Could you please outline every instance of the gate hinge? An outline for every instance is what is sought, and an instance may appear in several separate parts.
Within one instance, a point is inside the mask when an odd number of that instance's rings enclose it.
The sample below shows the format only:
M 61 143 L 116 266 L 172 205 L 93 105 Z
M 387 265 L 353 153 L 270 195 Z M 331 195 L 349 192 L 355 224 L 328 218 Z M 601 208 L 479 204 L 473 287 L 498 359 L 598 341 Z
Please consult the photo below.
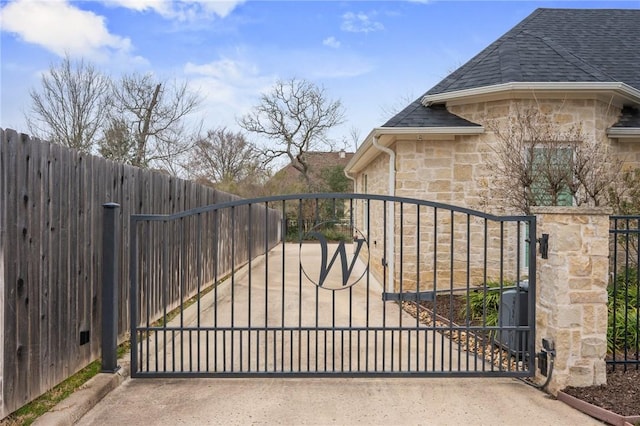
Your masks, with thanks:
M 541 237 L 536 240 L 540 244 L 539 251 L 540 254 L 543 259 L 548 259 L 548 246 L 549 234 L 547 234 L 543 233 Z

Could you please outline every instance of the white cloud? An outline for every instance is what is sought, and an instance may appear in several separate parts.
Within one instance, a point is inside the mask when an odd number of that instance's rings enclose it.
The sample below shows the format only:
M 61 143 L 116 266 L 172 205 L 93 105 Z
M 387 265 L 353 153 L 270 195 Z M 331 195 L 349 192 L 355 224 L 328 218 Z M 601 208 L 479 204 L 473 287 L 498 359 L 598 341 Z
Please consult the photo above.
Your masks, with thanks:
M 341 25 L 341 29 L 348 32 L 361 32 L 366 33 L 384 30 L 384 25 L 381 23 L 373 20 L 366 14 L 362 12 L 357 13 L 347 12 L 342 17 L 343 21 Z
M 150 10 L 164 16 L 171 15 L 172 11 L 171 0 L 101 0 L 105 5 L 115 7 L 122 7 L 140 12 L 144 12 Z
M 331 36 L 323 40 L 323 45 L 334 48 L 338 49 L 341 45 L 341 42 L 334 37 L 335 36 Z
M 22 0 L 17 0 L 2 7 L 0 21 L 2 31 L 13 33 L 26 42 L 39 45 L 61 56 L 68 52 L 71 56 L 83 56 L 90 59 L 99 60 L 105 60 L 108 55 L 116 53 L 121 54 L 131 50 L 131 40 L 110 33 L 106 26 L 104 17 L 96 15 L 92 12 L 81 10 L 71 5 L 65 0 L 38 1 Z
M 192 89 L 200 93 L 206 100 L 203 109 L 205 113 L 205 127 L 209 128 L 224 125 L 231 127 L 236 118 L 248 112 L 253 105 L 258 101 L 260 94 L 268 90 L 276 80 L 275 76 L 261 74 L 257 66 L 248 62 L 226 58 L 207 63 L 199 64 L 189 62 L 184 67 L 184 71 L 189 79 Z
M 247 0 L 102 0 L 103 3 L 109 6 L 121 7 L 141 12 L 151 11 L 156 13 L 167 19 L 182 21 L 193 21 L 204 18 L 210 18 L 214 15 L 223 18 L 227 16 L 239 5 Z

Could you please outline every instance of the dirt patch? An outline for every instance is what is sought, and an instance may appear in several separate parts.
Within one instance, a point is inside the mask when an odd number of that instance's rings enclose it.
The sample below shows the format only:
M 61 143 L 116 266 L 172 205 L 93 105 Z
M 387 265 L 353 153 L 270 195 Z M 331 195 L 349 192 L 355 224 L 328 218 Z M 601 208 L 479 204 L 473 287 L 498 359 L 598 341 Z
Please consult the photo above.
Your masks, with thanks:
M 640 369 L 629 369 L 625 372 L 621 367 L 617 367 L 615 371 L 609 371 L 607 374 L 607 385 L 576 388 L 572 386 L 562 390 L 566 393 L 577 398 L 603 408 L 624 416 L 632 416 L 640 414 Z
M 608 368 L 606 385 L 576 388 L 571 386 L 562 391 L 574 397 L 624 416 L 640 415 L 640 365 L 636 366 L 628 366 L 625 372 L 623 366 L 616 366 L 615 372 L 611 367 Z M 466 303 L 463 297 L 438 296 L 435 305 L 438 316 L 446 320 L 451 320 L 457 324 L 466 324 Z M 434 302 L 423 302 L 421 308 L 430 311 L 434 308 Z M 485 348 L 482 352 L 487 353 L 486 345 L 489 340 L 486 336 L 476 336 L 486 344 L 480 346 Z M 635 359 L 635 354 L 629 357 Z

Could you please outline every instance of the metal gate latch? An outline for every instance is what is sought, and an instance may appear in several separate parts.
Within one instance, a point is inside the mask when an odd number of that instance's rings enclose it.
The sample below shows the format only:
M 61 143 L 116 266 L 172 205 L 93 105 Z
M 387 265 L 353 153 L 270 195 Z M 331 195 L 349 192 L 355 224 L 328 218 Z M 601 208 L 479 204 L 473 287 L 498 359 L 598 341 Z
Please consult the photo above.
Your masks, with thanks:
M 400 302 L 407 301 L 415 301 L 413 302 L 422 301 L 434 301 L 435 296 L 435 292 L 431 291 L 425 291 L 421 292 L 406 292 L 398 293 L 382 292 L 382 301 L 396 301 Z

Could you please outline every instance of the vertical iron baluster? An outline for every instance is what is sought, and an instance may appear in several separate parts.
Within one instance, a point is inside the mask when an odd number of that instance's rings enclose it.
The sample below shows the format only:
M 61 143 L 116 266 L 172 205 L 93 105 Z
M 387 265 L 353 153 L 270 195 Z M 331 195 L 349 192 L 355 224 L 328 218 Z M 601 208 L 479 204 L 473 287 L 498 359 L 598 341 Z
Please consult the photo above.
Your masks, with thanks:
M 434 295 L 437 295 L 437 263 L 438 241 L 438 211 L 437 207 L 434 207 L 434 213 L 433 226 L 434 228 L 433 239 L 434 252 L 433 257 L 433 285 Z M 436 342 L 437 338 L 436 334 L 437 326 L 437 296 L 434 297 L 432 317 L 433 328 L 432 332 L 433 340 L 433 347 L 432 370 L 436 372 L 436 353 L 437 349 Z M 441 333 L 441 355 L 440 353 L 441 361 L 440 370 L 443 370 L 444 356 L 444 343 L 443 336 Z
M 465 315 L 465 346 L 466 370 L 469 371 L 470 370 L 469 349 L 469 338 L 470 332 L 469 325 L 470 327 L 469 316 L 469 305 L 470 283 L 471 255 L 471 237 L 470 216 L 471 215 L 467 214 L 466 230 L 467 240 L 466 251 L 467 255 L 466 270 L 466 289 L 465 296 L 466 300 Z
M 618 223 L 618 218 L 614 218 L 614 242 L 613 246 L 614 250 L 613 259 L 613 290 L 612 313 L 612 318 L 617 318 L 617 314 L 618 274 L 617 270 L 618 262 L 618 249 L 619 239 L 618 230 L 619 232 Z M 617 359 L 616 348 L 617 345 L 613 344 L 612 347 L 612 357 L 614 362 L 612 364 L 612 370 L 615 371 L 618 364 L 614 361 Z M 612 336 L 617 336 L 617 321 L 612 321 Z
M 284 361 L 285 355 L 284 351 L 285 343 L 285 324 L 286 326 L 285 317 L 285 280 L 284 275 L 285 267 L 284 244 L 283 242 L 282 264 L 281 265 L 282 273 L 282 277 L 281 281 L 282 285 L 281 294 L 281 370 L 284 371 Z M 269 222 L 267 217 L 265 229 L 265 241 L 268 241 L 269 229 Z M 268 204 L 265 204 L 265 216 L 269 214 L 268 208 Z M 291 340 L 290 345 L 290 349 L 292 351 L 293 343 Z
M 198 212 L 197 219 L 197 232 L 196 239 L 197 237 L 196 259 L 197 267 L 196 265 L 197 275 L 197 329 L 197 370 L 201 372 L 201 360 L 200 362 L 201 344 L 200 340 L 201 335 L 200 331 L 201 327 L 201 307 L 202 275 L 202 265 L 201 261 L 202 251 L 202 229 L 201 214 Z
M 522 325 L 520 322 L 521 314 L 520 316 L 521 308 L 520 293 L 522 290 L 520 285 L 521 279 L 520 261 L 521 261 L 520 243 L 521 239 L 521 221 L 515 222 L 516 226 L 516 296 L 515 307 L 517 322 L 516 326 L 519 328 L 515 332 L 515 341 L 516 345 L 515 352 L 515 369 L 517 372 L 521 359 L 524 361 L 525 346 L 523 344 L 522 336 L 527 332 L 519 330 Z M 511 371 L 511 361 L 508 364 L 508 371 Z
M 624 340 L 624 359 L 625 361 L 629 359 L 629 355 L 628 351 L 630 346 L 628 340 L 629 336 L 628 329 L 630 298 L 629 299 L 630 276 L 630 228 L 630 217 L 626 218 L 625 228 L 627 232 L 625 234 L 625 271 L 624 302 L 624 328 L 623 332 Z M 626 373 L 628 366 L 626 361 L 623 365 L 623 369 Z
M 383 291 L 387 291 L 388 287 L 387 280 L 387 270 L 389 259 L 388 260 L 387 243 L 387 222 L 388 218 L 387 209 L 387 203 L 386 199 L 383 203 Z M 386 303 L 383 303 L 382 324 L 382 370 L 384 371 L 386 367 Z M 393 286 L 393 283 L 388 284 Z
M 486 326 L 487 328 L 486 319 L 486 311 L 487 289 L 487 279 L 488 257 L 488 221 L 485 217 L 484 222 L 484 243 L 483 247 L 484 253 L 483 276 L 483 286 L 482 325 L 483 341 L 480 343 L 486 346 L 486 337 L 487 333 Z M 482 372 L 486 371 L 486 356 L 483 356 L 482 363 Z
M 640 337 L 637 333 L 640 333 L 640 309 L 636 309 L 636 322 L 635 327 L 636 333 L 636 344 L 635 351 L 636 355 L 635 360 L 635 364 L 636 370 L 640 368 Z M 640 219 L 636 217 L 636 225 L 635 240 L 636 254 L 635 265 L 640 268 L 640 249 L 638 249 L 640 246 Z M 635 284 L 636 294 L 636 300 L 635 306 L 640 308 L 640 273 L 636 273 L 636 279 L 635 283 L 630 283 L 628 285 Z M 625 366 L 627 366 L 629 362 L 625 362 Z
M 529 216 L 529 267 L 528 274 L 529 278 L 528 299 L 528 318 L 529 334 L 528 351 L 530 355 L 535 353 L 535 343 L 536 339 L 535 335 L 536 313 L 536 259 L 537 255 L 536 250 L 537 220 L 535 216 Z M 535 370 L 535 356 L 529 356 L 528 361 L 528 370 L 531 375 Z
M 249 204 L 247 230 L 247 244 L 248 270 L 247 277 L 248 281 L 247 298 L 248 296 L 247 305 L 247 357 L 248 364 L 247 369 L 251 372 L 251 331 L 252 323 L 251 318 L 253 310 L 252 309 L 252 277 L 253 243 L 253 229 L 252 204 Z M 241 360 L 240 370 L 243 371 L 243 366 L 242 355 Z M 268 214 L 267 208 L 265 207 L 266 214 Z M 242 337 L 240 340 L 242 347 Z
M 367 329 L 365 336 L 365 371 L 369 371 L 369 334 L 370 320 L 369 316 L 370 308 L 370 275 L 369 271 L 371 258 L 370 251 L 371 250 L 369 247 L 369 261 L 367 265 L 366 284 L 366 302 L 365 325 Z M 370 203 L 368 200 L 365 205 L 366 209 L 365 216 L 366 214 L 366 236 L 369 241 L 371 236 L 370 227 Z M 377 345 L 374 349 L 374 354 L 376 354 L 376 361 L 377 359 Z M 360 361 L 360 353 L 358 357 Z M 376 363 L 377 366 L 377 360 Z
M 453 341 L 453 304 L 454 272 L 454 251 L 455 229 L 454 222 L 455 218 L 454 211 L 450 210 L 450 247 L 449 260 L 450 264 L 449 297 L 449 311 L 448 315 L 449 331 L 449 371 L 452 371 Z
M 332 291 L 332 328 L 331 332 L 332 338 L 332 371 L 335 371 L 335 330 L 336 332 L 335 316 L 336 304 L 335 306 L 336 296 L 336 290 Z
M 231 371 L 234 372 L 234 339 L 235 335 L 234 331 L 235 323 L 235 286 L 236 268 L 235 264 L 236 254 L 236 237 L 237 233 L 236 224 L 236 210 L 233 205 L 231 208 L 231 252 L 230 256 L 231 264 L 231 293 L 230 330 L 230 363 Z
M 138 316 L 138 294 L 137 271 L 138 258 L 137 249 L 137 219 L 131 215 L 129 227 L 130 238 L 129 245 L 130 254 L 129 263 L 129 279 L 130 317 L 131 353 L 131 369 L 134 376 L 140 371 L 140 366 L 138 363 Z
M 353 341 L 352 336 L 352 332 L 353 324 L 352 320 L 353 300 L 353 285 L 349 289 L 349 347 L 349 358 L 348 371 L 352 373 L 352 351 L 353 353 L 352 344 Z M 349 229 L 352 238 L 355 238 L 355 234 L 353 220 L 353 212 L 354 207 L 353 198 L 349 198 Z
M 167 308 L 170 302 L 169 299 L 169 261 L 168 248 L 170 244 L 170 238 L 173 233 L 171 232 L 163 232 L 163 248 L 162 252 L 163 260 L 162 265 L 163 272 L 162 283 L 163 291 L 162 289 L 163 297 L 163 319 L 162 323 L 163 329 L 163 344 L 166 348 L 163 348 L 163 371 L 167 371 L 167 353 L 166 349 L 167 339 Z M 162 221 L 163 228 L 169 227 L 167 221 Z M 165 239 L 166 233 L 168 236 L 166 240 Z
M 420 205 L 416 203 L 416 233 L 415 237 L 416 245 L 416 290 L 419 294 L 421 290 L 420 275 L 420 253 L 421 255 L 420 246 Z M 420 312 L 422 307 L 420 302 L 416 302 L 416 371 L 420 371 L 420 342 L 419 338 L 420 334 Z M 426 343 L 424 348 L 425 352 L 424 356 L 425 362 L 425 371 L 426 369 L 426 351 L 427 347 Z
M 402 294 L 404 290 L 403 273 L 403 256 L 404 234 L 404 203 L 400 202 L 400 245 L 399 272 L 399 290 Z M 398 367 L 399 371 L 402 371 L 403 345 L 403 322 L 402 322 L 405 302 L 400 302 L 399 307 L 398 346 Z M 393 261 L 395 264 L 395 253 L 393 253 Z M 410 337 L 407 342 L 409 348 L 410 345 Z M 410 359 L 410 351 L 406 350 L 407 353 Z
M 214 322 L 213 350 L 214 354 L 214 371 L 218 372 L 218 297 L 219 275 L 218 266 L 220 261 L 219 256 L 219 247 L 220 243 L 219 238 L 219 226 L 218 228 L 219 218 L 218 211 L 216 208 L 213 212 L 214 231 L 213 229 L 213 256 L 214 294 L 213 310 Z
M 503 294 L 504 284 L 504 221 L 500 221 L 500 280 L 499 291 L 501 296 Z M 501 346 L 498 355 L 499 371 L 503 371 L 503 351 Z M 503 326 L 502 324 L 498 324 L 500 329 L 500 340 L 502 340 L 503 332 L 502 328 Z
M 186 283 L 185 274 L 187 267 L 185 259 L 186 255 L 185 253 L 186 249 L 185 225 L 186 219 L 181 217 L 180 221 L 181 225 L 180 236 L 179 259 L 179 282 L 180 280 L 179 289 L 180 295 L 179 299 L 180 313 L 180 329 L 179 333 L 180 337 L 180 372 L 184 371 L 184 311 L 183 307 L 186 300 Z
M 146 371 L 150 371 L 150 334 L 149 332 L 151 324 L 151 306 L 150 302 L 151 298 L 151 280 L 149 271 L 150 269 L 150 252 L 152 244 L 149 244 L 149 233 L 150 221 L 144 221 L 143 232 L 143 238 L 146 243 L 143 258 L 143 264 L 145 264 L 147 268 L 143 277 L 143 288 L 146 290 L 144 296 L 146 304 L 145 323 L 147 337 L 146 339 L 146 357 L 145 361 Z

